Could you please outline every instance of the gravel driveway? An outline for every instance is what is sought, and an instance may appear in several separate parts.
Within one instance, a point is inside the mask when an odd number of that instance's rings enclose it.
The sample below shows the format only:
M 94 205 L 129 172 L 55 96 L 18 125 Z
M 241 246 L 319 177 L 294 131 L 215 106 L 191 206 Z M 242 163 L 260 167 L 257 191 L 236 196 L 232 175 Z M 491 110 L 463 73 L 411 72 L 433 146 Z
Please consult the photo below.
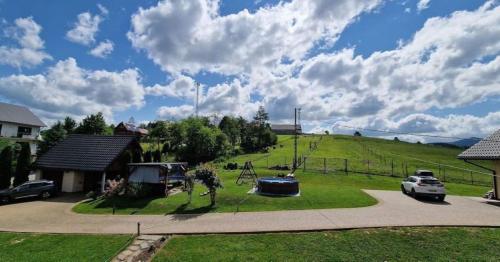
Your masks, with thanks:
M 82 215 L 71 212 L 71 208 L 78 199 L 73 196 L 60 198 L 47 201 L 34 201 L 0 206 L 0 231 L 66 233 L 134 233 L 137 229 L 137 222 L 141 222 L 141 232 L 162 234 L 175 233 L 210 233 L 299 231 L 396 226 L 500 226 L 500 206 L 493 205 L 480 198 L 452 196 L 448 196 L 445 203 L 424 202 L 415 200 L 396 191 L 364 190 L 377 199 L 379 202 L 376 206 L 357 208 L 260 212 L 216 213 L 188 215 Z

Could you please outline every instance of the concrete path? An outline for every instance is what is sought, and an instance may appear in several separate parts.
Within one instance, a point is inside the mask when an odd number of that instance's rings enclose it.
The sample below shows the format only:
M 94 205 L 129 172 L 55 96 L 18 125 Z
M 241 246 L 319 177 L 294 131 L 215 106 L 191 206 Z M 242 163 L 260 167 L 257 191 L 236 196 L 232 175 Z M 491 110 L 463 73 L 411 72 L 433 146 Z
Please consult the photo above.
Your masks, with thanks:
M 141 222 L 141 233 L 158 234 L 181 233 L 221 233 L 254 232 L 298 231 L 355 228 L 399 226 L 500 226 L 500 206 L 489 204 L 483 199 L 470 197 L 448 196 L 445 203 L 438 203 L 418 201 L 404 195 L 396 191 L 386 191 L 364 190 L 369 194 L 379 200 L 379 204 L 369 207 L 357 208 L 261 212 L 221 213 L 214 213 L 193 215 L 81 215 L 70 212 L 75 199 L 55 199 L 51 201 L 36 201 L 0 206 L 0 231 L 66 233 L 102 233 L 106 234 L 127 233 L 134 233 L 137 229 L 137 222 Z

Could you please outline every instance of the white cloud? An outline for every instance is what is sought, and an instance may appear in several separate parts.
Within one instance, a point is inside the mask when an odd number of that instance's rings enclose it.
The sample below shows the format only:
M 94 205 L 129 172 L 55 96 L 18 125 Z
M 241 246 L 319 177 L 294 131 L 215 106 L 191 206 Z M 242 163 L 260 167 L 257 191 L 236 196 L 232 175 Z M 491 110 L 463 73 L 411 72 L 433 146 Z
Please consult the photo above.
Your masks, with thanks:
M 26 18 L 17 18 L 15 21 L 15 26 L 8 27 L 5 32 L 7 36 L 17 41 L 19 47 L 4 46 L 0 46 L 0 64 L 3 64 L 19 68 L 24 67 L 32 67 L 40 64 L 45 60 L 49 60 L 53 58 L 44 51 L 44 41 L 40 38 L 40 34 L 42 27 L 34 21 L 32 17 Z
M 73 57 L 66 60 L 60 61 L 48 69 L 47 73 L 32 75 L 13 75 L 0 78 L 0 93 L 2 97 L 28 106 L 40 112 L 46 119 L 56 118 L 60 119 L 67 115 L 78 117 L 98 112 L 102 112 L 108 119 L 112 118 L 114 111 L 119 111 L 134 107 L 140 108 L 144 103 L 144 88 L 140 82 L 140 75 L 136 69 L 127 69 L 120 72 L 113 72 L 102 70 L 87 70 L 79 67 Z
M 161 107 L 156 111 L 157 115 L 160 119 L 171 120 L 176 120 L 181 119 L 194 115 L 194 107 L 190 105 L 183 105 L 179 106 L 174 106 L 170 107 L 166 106 Z
M 109 40 L 107 40 L 100 42 L 98 45 L 89 52 L 90 54 L 96 57 L 104 58 L 108 56 L 113 51 L 114 47 L 114 46 L 113 42 Z
M 302 116 L 306 124 L 324 129 L 323 122 L 342 121 L 364 127 L 401 128 L 407 127 L 420 132 L 453 133 L 444 128 L 452 128 L 452 124 L 436 126 L 434 131 L 422 128 L 437 121 L 452 122 L 446 118 L 435 118 L 426 114 L 430 109 L 461 108 L 500 95 L 500 56 L 500 7 L 491 0 L 474 11 L 457 11 L 447 16 L 430 18 L 409 40 L 399 42 L 398 47 L 392 50 L 375 52 L 364 57 L 356 55 L 352 48 L 312 56 L 309 51 L 325 44 L 331 45 L 348 24 L 355 20 L 360 13 L 373 9 L 378 2 L 360 4 L 354 1 L 339 2 L 334 5 L 327 1 L 294 1 L 260 9 L 252 13 L 246 11 L 226 16 L 219 16 L 217 2 L 197 0 L 161 2 L 156 6 L 138 11 L 132 18 L 132 28 L 128 35 L 135 47 L 146 51 L 147 55 L 164 70 L 174 75 L 173 83 L 148 87 L 148 94 L 163 95 L 184 99 L 184 105 L 163 108 L 157 112 L 159 116 L 193 114 L 193 81 L 188 75 L 203 71 L 235 76 L 232 82 L 204 88 L 200 98 L 200 114 L 225 113 L 252 115 L 260 104 L 265 106 L 273 122 L 291 121 L 294 107 L 302 107 Z M 480 130 L 491 130 L 497 123 L 480 120 L 486 125 Z M 476 135 L 477 130 L 468 129 L 461 134 Z M 470 116 L 456 116 L 453 121 L 457 123 Z M 415 126 L 417 119 L 423 126 Z
M 419 2 L 417 4 L 417 11 L 420 12 L 423 10 L 428 8 L 430 3 L 430 0 L 419 0 Z
M 102 14 L 105 16 L 109 14 L 109 10 L 104 6 L 101 4 L 97 4 L 97 6 L 101 13 Z
M 244 10 L 236 14 L 220 16 L 218 12 L 219 0 L 196 0 L 192 1 L 174 0 L 172 1 L 162 1 L 150 8 L 140 10 L 132 16 L 132 28 L 128 36 L 134 47 L 145 50 L 148 56 L 164 70 L 173 73 L 187 72 L 192 74 L 202 70 L 227 74 L 249 74 L 261 68 L 269 69 L 280 63 L 282 59 L 294 61 L 300 60 L 320 40 L 331 45 L 338 37 L 341 31 L 357 16 L 363 12 L 371 10 L 378 4 L 378 0 L 363 1 L 345 0 L 332 2 L 327 0 L 315 1 L 303 1 L 297 0 L 259 9 L 254 14 Z
M 500 21 L 500 8 L 486 5 L 472 12 L 465 11 L 455 12 L 449 17 L 429 19 L 411 40 L 394 50 L 374 53 L 366 58 L 355 56 L 352 48 L 329 54 L 321 54 L 303 62 L 298 77 L 286 80 L 285 85 L 294 87 L 288 89 L 287 95 L 296 99 L 291 101 L 305 108 L 304 112 L 311 112 L 313 118 L 329 119 L 334 116 L 356 118 L 367 116 L 381 118 L 398 119 L 416 112 L 423 112 L 432 108 L 457 108 L 480 102 L 500 94 L 500 29 L 497 25 Z
M 153 86 L 146 88 L 147 94 L 155 96 L 166 96 L 174 98 L 187 99 L 194 99 L 196 92 L 196 84 L 195 80 L 188 76 L 181 75 L 176 78 L 167 85 L 161 85 L 157 84 Z M 199 89 L 203 90 L 202 88 Z
M 85 12 L 78 15 L 78 21 L 74 23 L 73 28 L 66 33 L 66 38 L 71 41 L 80 44 L 85 45 L 89 45 L 95 42 L 95 35 L 99 29 L 99 25 L 103 19 L 100 15 L 93 15 L 89 12 Z

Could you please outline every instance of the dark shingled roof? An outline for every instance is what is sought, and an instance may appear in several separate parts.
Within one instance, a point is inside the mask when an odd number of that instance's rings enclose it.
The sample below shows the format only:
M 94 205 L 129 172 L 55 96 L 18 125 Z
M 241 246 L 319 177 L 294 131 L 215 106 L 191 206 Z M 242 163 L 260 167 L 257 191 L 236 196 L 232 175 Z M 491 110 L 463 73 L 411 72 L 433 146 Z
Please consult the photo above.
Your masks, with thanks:
M 294 124 L 271 124 L 271 129 L 274 130 L 291 130 L 291 131 L 295 130 L 295 128 Z M 298 130 L 301 130 L 301 125 L 298 124 L 297 127 Z
M 18 124 L 38 127 L 42 127 L 46 126 L 40 119 L 31 112 L 28 108 L 21 106 L 4 103 L 0 103 L 0 122 L 6 122 Z
M 482 140 L 463 152 L 458 156 L 459 159 L 470 160 L 500 160 L 500 129 L 493 133 L 493 134 Z
M 39 157 L 35 164 L 36 168 L 45 169 L 71 170 L 82 171 L 95 171 L 104 172 L 109 165 L 135 140 L 135 136 L 115 136 L 93 135 L 87 135 L 73 134 L 68 137 L 53 147 L 46 153 Z

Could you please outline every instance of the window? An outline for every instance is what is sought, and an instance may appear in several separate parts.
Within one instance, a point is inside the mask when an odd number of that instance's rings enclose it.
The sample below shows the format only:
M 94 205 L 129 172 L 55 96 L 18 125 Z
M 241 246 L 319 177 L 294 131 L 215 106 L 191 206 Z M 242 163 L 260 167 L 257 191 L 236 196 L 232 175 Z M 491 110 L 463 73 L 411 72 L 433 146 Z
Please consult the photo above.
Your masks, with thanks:
M 0 136 L 2 136 L 2 131 L 1 133 L 2 129 L 2 124 L 0 124 Z
M 24 135 L 30 136 L 32 132 L 32 128 L 31 127 L 27 127 L 19 126 L 18 128 L 17 137 L 21 138 Z

